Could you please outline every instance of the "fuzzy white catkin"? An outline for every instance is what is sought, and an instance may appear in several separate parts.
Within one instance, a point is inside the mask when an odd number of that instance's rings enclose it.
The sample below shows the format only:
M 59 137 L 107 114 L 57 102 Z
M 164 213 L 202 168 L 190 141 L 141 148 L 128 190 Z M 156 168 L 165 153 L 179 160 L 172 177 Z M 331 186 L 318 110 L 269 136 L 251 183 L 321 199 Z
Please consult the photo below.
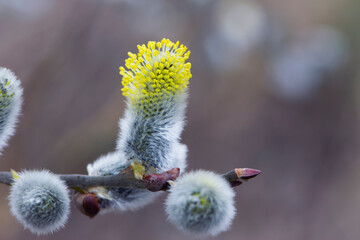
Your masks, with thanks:
M 128 104 L 123 118 L 119 122 L 120 129 L 117 144 L 117 150 L 125 152 L 127 159 L 136 159 L 140 161 L 144 164 L 152 167 L 160 171 L 164 171 L 169 170 L 175 167 L 179 167 L 182 171 L 186 166 L 186 158 L 179 162 L 176 156 L 179 154 L 177 150 L 179 144 L 180 136 L 184 127 L 185 110 L 187 103 L 187 94 L 185 91 L 181 96 L 177 96 L 168 101 L 164 101 L 160 111 L 149 117 L 143 114 L 141 109 L 135 108 Z
M 191 51 L 187 51 L 187 47 L 177 42 L 175 43 L 165 38 L 158 42 L 150 41 L 146 44 L 138 45 L 138 53 L 128 53 L 129 58 L 125 60 L 125 67 L 120 67 L 119 69 L 122 76 L 123 94 L 126 98 L 127 105 L 124 118 L 119 121 L 120 129 L 117 145 L 117 150 L 124 152 L 127 159 L 134 159 L 142 163 L 147 168 L 151 168 L 158 172 L 166 171 L 178 166 L 183 171 L 185 166 L 185 162 L 176 162 L 178 153 L 177 149 L 185 122 L 185 111 L 187 103 L 188 92 L 187 87 L 192 76 L 190 70 L 192 65 L 187 61 Z
M 127 70 L 123 67 L 119 68 L 122 76 L 123 94 L 126 98 L 127 105 L 124 116 L 119 122 L 120 129 L 116 146 L 116 152 L 101 157 L 92 164 L 88 164 L 88 174 L 94 176 L 111 175 L 118 174 L 124 168 L 134 161 L 141 163 L 145 168 L 147 172 L 161 173 L 176 168 L 181 168 L 181 173 L 185 171 L 186 165 L 187 147 L 180 143 L 180 138 L 185 122 L 185 111 L 187 103 L 187 86 L 189 82 L 191 64 L 184 62 L 190 57 L 186 47 L 172 42 L 168 39 L 164 39 L 156 43 L 151 41 L 146 45 L 138 45 L 138 54 L 128 53 L 129 58 L 125 60 L 125 66 Z M 140 189 L 110 188 L 97 187 L 90 190 L 98 196 L 101 207 L 106 209 L 110 207 L 122 210 L 134 210 L 151 202 L 159 194 Z M 135 59 L 139 56 L 139 61 Z
M 22 100 L 22 95 L 23 91 L 20 85 L 20 82 L 17 78 L 12 71 L 6 68 L 0 67 L 0 151 L 6 146 L 9 139 L 15 132 L 15 127 L 19 114 L 21 110 Z
M 200 236 L 205 236 L 210 235 L 214 236 L 224 231 L 228 230 L 235 215 L 236 210 L 234 206 L 234 199 L 235 193 L 226 180 L 219 175 L 208 171 L 199 170 L 194 172 L 186 173 L 177 180 L 171 189 L 168 197 L 165 202 L 167 215 L 170 222 L 180 229 L 189 234 Z
M 151 167 L 158 172 L 163 172 L 176 167 L 180 168 L 183 173 L 186 168 L 187 146 L 178 141 L 184 124 L 184 113 L 186 106 L 186 93 L 183 99 L 170 108 L 172 110 L 163 115 L 155 115 L 155 118 L 146 119 L 135 109 L 128 107 L 125 112 L 125 117 L 120 120 L 120 137 L 117 143 L 117 151 L 100 157 L 93 163 L 87 166 L 87 171 L 90 176 L 98 176 L 115 175 L 125 168 L 131 163 L 130 159 L 136 159 L 146 166 Z M 97 195 L 103 213 L 112 209 L 117 209 L 121 211 L 132 210 L 136 210 L 152 202 L 161 193 L 157 192 L 151 192 L 145 189 L 133 189 L 110 187 L 112 188 L 97 187 L 90 190 Z
M 15 178 L 10 190 L 9 201 L 11 212 L 24 227 L 34 233 L 39 235 L 51 233 L 58 230 L 64 226 L 68 218 L 70 211 L 70 202 L 67 187 L 63 181 L 56 175 L 45 170 L 40 171 L 25 171 L 19 173 L 19 178 Z

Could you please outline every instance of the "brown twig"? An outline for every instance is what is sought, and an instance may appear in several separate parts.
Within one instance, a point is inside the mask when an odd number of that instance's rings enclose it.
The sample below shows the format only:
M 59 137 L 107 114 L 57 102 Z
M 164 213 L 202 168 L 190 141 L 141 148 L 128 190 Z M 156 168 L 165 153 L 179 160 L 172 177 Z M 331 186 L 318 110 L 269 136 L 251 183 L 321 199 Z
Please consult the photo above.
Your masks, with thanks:
M 108 176 L 93 176 L 74 174 L 59 174 L 58 176 L 65 182 L 67 186 L 76 190 L 77 192 L 74 196 L 74 201 L 77 208 L 84 214 L 91 218 L 97 215 L 101 208 L 98 198 L 95 194 L 91 192 L 91 188 L 100 186 L 107 187 L 133 188 L 140 189 L 147 189 L 150 191 L 167 191 L 170 187 L 170 181 L 176 180 L 180 172 L 180 168 L 174 168 L 166 172 L 159 174 L 152 173 L 148 174 L 138 169 L 143 169 L 136 165 L 130 165 L 129 167 L 122 171 L 118 175 Z M 230 184 L 233 187 L 238 186 L 249 179 L 254 177 L 261 173 L 259 170 L 244 168 L 236 168 L 222 175 Z M 0 183 L 11 185 L 13 180 L 13 176 L 11 172 L 0 172 Z
M 168 190 L 168 183 L 170 180 L 175 181 L 179 174 L 179 169 L 175 168 L 162 174 L 152 174 L 146 175 L 141 179 L 136 179 L 130 167 L 120 173 L 121 174 L 110 176 L 92 176 L 76 174 L 59 174 L 59 176 L 66 184 L 69 188 L 84 189 L 97 186 L 112 187 L 120 187 L 125 188 L 144 189 L 146 188 L 152 191 Z M 232 186 L 237 186 L 251 178 L 256 176 L 261 173 L 259 170 L 244 168 L 236 168 L 222 175 Z M 0 183 L 11 185 L 13 178 L 12 173 L 0 171 Z

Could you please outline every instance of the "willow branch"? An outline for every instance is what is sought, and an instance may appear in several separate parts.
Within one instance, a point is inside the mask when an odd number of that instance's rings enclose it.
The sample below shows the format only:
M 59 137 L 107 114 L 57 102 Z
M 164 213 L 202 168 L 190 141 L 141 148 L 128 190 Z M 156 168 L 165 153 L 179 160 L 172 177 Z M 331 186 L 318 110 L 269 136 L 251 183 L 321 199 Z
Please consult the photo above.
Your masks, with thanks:
M 92 176 L 77 174 L 57 174 L 66 184 L 69 188 L 86 189 L 97 186 L 142 189 L 146 188 L 152 191 L 168 190 L 168 181 L 174 181 L 178 177 L 180 169 L 176 168 L 161 174 L 150 174 L 146 175 L 141 179 L 136 178 L 131 168 L 128 168 L 117 175 L 107 176 Z M 237 186 L 251 178 L 252 178 L 260 174 L 259 170 L 244 168 L 236 168 L 222 175 L 233 187 Z M 11 185 L 13 178 L 11 172 L 0 171 L 0 183 Z

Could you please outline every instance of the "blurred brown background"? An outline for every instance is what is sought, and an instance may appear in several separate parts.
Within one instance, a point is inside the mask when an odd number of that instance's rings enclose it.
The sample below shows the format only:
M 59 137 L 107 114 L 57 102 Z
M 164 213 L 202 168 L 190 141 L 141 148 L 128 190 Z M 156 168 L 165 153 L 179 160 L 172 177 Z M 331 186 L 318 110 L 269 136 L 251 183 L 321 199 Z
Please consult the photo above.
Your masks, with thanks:
M 101 155 L 113 150 L 118 129 L 117 123 L 123 112 L 124 107 L 118 66 L 123 65 L 128 51 L 136 51 L 136 45 L 165 37 L 182 42 L 190 48 L 193 77 L 190 84 L 190 95 L 187 117 L 188 122 L 183 135 L 183 142 L 189 146 L 189 169 L 203 168 L 221 173 L 235 167 L 250 167 L 262 170 L 262 175 L 236 189 L 237 215 L 231 230 L 214 239 L 304 240 L 309 239 L 360 239 L 360 189 L 358 185 L 360 178 L 359 124 L 360 92 L 359 50 L 360 46 L 360 2 L 356 0 L 267 0 L 261 1 L 171 0 L 102 0 L 0 0 L 0 65 L 12 69 L 23 82 L 25 102 L 16 135 L 11 140 L 0 159 L 0 170 L 47 168 L 56 173 L 86 173 L 86 165 Z M 164 194 L 156 203 L 139 211 L 97 216 L 90 220 L 74 208 L 66 228 L 50 236 L 38 237 L 24 230 L 9 212 L 7 201 L 8 187 L 4 185 L 0 187 L 0 239 L 189 239 L 167 222 L 163 209 Z

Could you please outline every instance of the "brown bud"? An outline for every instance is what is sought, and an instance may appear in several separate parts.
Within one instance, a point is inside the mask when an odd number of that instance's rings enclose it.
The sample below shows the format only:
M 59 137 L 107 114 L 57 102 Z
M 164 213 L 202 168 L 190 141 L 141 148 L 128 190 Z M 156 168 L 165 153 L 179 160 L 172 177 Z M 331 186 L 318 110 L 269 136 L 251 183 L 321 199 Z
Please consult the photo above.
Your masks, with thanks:
M 98 199 L 96 195 L 92 193 L 86 193 L 84 194 L 78 193 L 77 192 L 74 198 L 76 207 L 85 215 L 91 218 L 92 218 L 97 215 L 97 214 L 100 210 L 100 205 L 98 201 Z
M 261 171 L 256 169 L 246 168 L 236 168 L 235 171 L 237 175 L 238 178 L 246 181 L 247 180 L 255 177 L 261 173 Z
M 143 182 L 144 180 L 147 189 L 151 191 L 156 191 L 165 190 L 169 189 L 170 185 L 169 185 L 168 181 L 172 181 L 176 180 L 179 175 L 180 171 L 180 169 L 178 168 L 174 168 L 162 174 L 149 174 L 144 177 L 143 178 Z
M 228 181 L 232 188 L 240 185 L 244 182 L 246 182 L 250 179 L 255 177 L 261 173 L 261 171 L 256 169 L 246 168 L 236 168 L 222 175 Z

